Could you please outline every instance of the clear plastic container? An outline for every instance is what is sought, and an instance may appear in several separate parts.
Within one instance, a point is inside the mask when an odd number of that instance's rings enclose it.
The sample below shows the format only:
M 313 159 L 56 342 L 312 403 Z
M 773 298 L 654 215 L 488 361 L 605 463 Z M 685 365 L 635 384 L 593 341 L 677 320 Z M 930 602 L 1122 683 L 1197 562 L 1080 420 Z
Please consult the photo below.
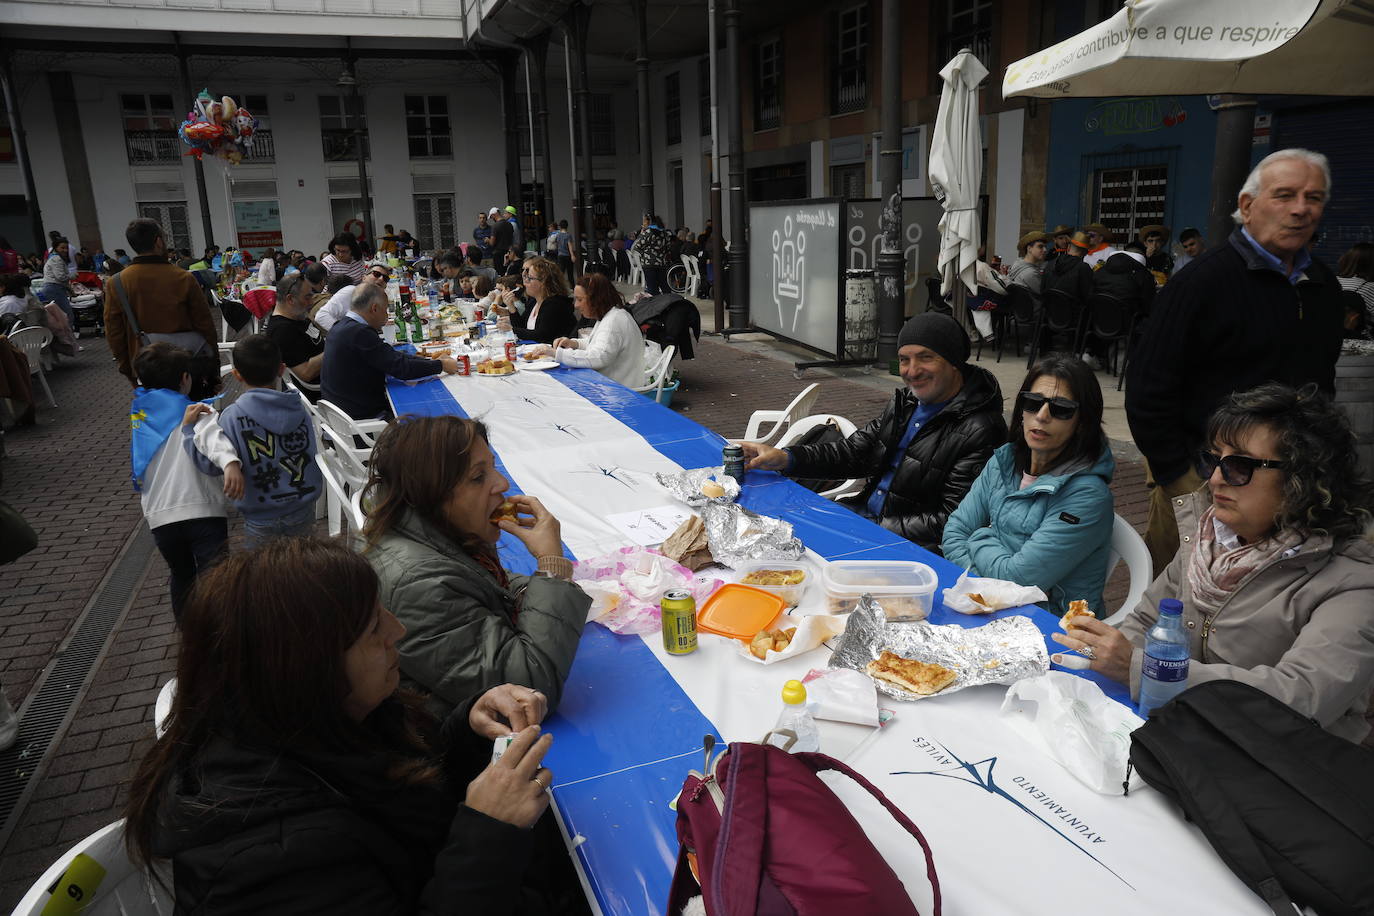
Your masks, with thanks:
M 792 608 L 799 605 L 813 577 L 812 571 L 808 565 L 800 561 L 776 560 L 778 561 L 757 561 L 741 564 L 738 568 L 738 583 L 769 592 L 781 598 Z M 800 581 L 788 584 L 766 584 L 768 579 L 795 578 L 795 573 L 801 573 Z
M 852 610 L 862 595 L 869 594 L 881 605 L 889 620 L 923 620 L 930 614 L 938 579 L 933 569 L 925 564 L 913 561 L 839 560 L 828 564 L 822 574 L 829 613 L 844 613 Z

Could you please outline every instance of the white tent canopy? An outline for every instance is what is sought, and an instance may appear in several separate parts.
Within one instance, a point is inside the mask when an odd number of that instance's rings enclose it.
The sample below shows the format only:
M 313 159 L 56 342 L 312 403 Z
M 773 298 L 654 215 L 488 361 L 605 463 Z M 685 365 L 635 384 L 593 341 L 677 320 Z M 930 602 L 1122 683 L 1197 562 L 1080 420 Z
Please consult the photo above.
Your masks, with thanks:
M 1374 95 L 1374 0 L 1129 0 L 1114 16 L 1088 30 L 1008 66 L 1003 83 L 1003 96 L 1076 97 L 1221 93 L 1343 95 Z

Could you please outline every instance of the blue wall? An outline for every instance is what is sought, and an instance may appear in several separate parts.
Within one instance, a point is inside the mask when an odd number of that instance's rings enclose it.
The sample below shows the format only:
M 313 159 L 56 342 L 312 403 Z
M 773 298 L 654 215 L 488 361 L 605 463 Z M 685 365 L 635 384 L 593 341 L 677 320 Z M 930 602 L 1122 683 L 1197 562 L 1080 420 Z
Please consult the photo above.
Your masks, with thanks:
M 1091 173 L 1084 179 L 1084 157 L 1094 154 L 1177 147 L 1166 191 L 1166 222 L 1172 229 L 1174 242 L 1183 227 L 1195 226 L 1205 230 L 1208 216 L 1211 174 L 1215 140 L 1215 117 L 1202 96 L 1057 100 L 1052 103 L 1049 169 L 1046 184 L 1047 229 L 1061 223 L 1076 226 L 1091 220 Z

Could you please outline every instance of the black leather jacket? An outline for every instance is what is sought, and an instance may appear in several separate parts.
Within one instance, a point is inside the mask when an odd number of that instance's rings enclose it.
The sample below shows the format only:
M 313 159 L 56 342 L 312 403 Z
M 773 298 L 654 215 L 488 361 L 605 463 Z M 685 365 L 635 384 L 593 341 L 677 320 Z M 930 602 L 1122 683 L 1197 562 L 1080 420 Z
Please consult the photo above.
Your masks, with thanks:
M 996 378 L 982 367 L 964 366 L 964 385 L 957 396 L 918 432 L 899 463 L 879 520 L 881 525 L 937 554 L 946 519 L 962 500 L 995 449 L 1007 442 L 1007 427 L 1003 417 L 1003 398 Z M 892 461 L 892 452 L 901 440 L 918 402 L 909 389 L 899 389 L 882 415 L 841 442 L 790 447 L 793 462 L 788 477 L 827 478 L 870 477 L 865 490 L 848 504 L 861 510 Z

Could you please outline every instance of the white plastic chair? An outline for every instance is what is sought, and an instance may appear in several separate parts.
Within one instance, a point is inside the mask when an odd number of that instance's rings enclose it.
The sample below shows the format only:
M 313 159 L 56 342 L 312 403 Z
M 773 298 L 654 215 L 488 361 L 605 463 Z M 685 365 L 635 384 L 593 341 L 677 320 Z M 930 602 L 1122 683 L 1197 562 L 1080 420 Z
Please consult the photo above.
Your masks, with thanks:
M 291 385 L 300 390 L 305 391 L 309 391 L 318 394 L 322 391 L 319 383 L 307 381 L 301 378 L 288 366 L 285 371 L 286 380 L 287 384 Z
M 1114 515 L 1112 537 L 1107 571 L 1109 577 L 1119 561 L 1124 561 L 1129 571 L 1128 595 L 1120 609 L 1105 621 L 1109 625 L 1118 626 L 1136 606 L 1153 579 L 1153 563 L 1147 546 L 1142 537 L 1119 515 Z
M 626 252 L 630 265 L 629 283 L 636 286 L 643 286 L 643 276 L 642 261 L 638 253 L 632 248 Z
M 327 505 L 329 534 L 336 537 L 342 532 L 345 521 L 351 527 L 355 541 L 359 539 L 365 520 L 365 514 L 362 509 L 361 499 L 366 477 L 359 480 L 355 475 L 345 468 L 338 452 L 320 451 L 315 459 L 323 477 Z
M 819 393 L 819 383 L 813 383 L 806 388 L 783 410 L 756 410 L 751 414 L 746 431 L 741 440 L 766 444 L 770 444 L 781 435 L 785 428 L 810 414 Z M 765 432 L 764 424 L 772 424 L 767 427 Z
M 9 334 L 8 339 L 24 353 L 28 362 L 31 376 L 37 375 L 52 407 L 58 407 L 46 377 L 43 365 L 43 352 L 51 343 L 53 335 L 50 329 L 43 327 L 27 327 Z
M 646 352 L 646 372 L 645 385 L 631 388 L 633 390 L 651 397 L 655 401 L 661 403 L 661 396 L 664 385 L 671 373 L 671 364 L 676 352 L 676 345 L 670 345 L 661 351 L 655 359 L 648 361 L 648 356 Z
M 817 427 L 830 423 L 834 425 L 844 437 L 848 437 L 856 431 L 856 425 L 843 416 L 828 414 L 818 414 L 805 417 L 791 424 L 777 442 L 776 447 L 781 448 L 795 444 L 804 436 Z M 835 487 L 819 493 L 827 499 L 836 500 L 861 493 L 868 478 L 850 478 Z
M 169 916 L 174 911 L 170 868 L 157 869 L 163 883 L 129 860 L 124 845 L 124 820 L 121 819 L 98 830 L 65 852 L 35 882 L 13 910 L 14 916 L 39 916 L 53 899 L 57 897 L 62 912 L 73 912 L 62 904 L 79 901 L 80 912 L 86 916 Z M 101 878 L 86 859 L 93 860 L 104 872 Z M 71 868 L 78 855 L 87 857 Z
M 350 437 L 345 444 L 356 453 L 362 453 L 362 460 L 366 460 L 365 453 L 369 453 L 376 437 L 389 425 L 383 420 L 356 420 L 336 405 L 327 400 L 321 399 L 315 403 L 315 412 L 325 427 L 342 436 L 357 437 L 366 443 L 366 447 L 358 448 Z
M 170 713 L 176 690 L 177 680 L 174 676 L 162 687 L 155 702 L 154 715 L 155 736 L 160 739 L 166 733 L 167 719 Z
M 700 263 L 696 257 L 683 254 L 679 256 L 686 270 L 687 284 L 684 294 L 689 297 L 695 297 L 700 287 L 701 278 Z

